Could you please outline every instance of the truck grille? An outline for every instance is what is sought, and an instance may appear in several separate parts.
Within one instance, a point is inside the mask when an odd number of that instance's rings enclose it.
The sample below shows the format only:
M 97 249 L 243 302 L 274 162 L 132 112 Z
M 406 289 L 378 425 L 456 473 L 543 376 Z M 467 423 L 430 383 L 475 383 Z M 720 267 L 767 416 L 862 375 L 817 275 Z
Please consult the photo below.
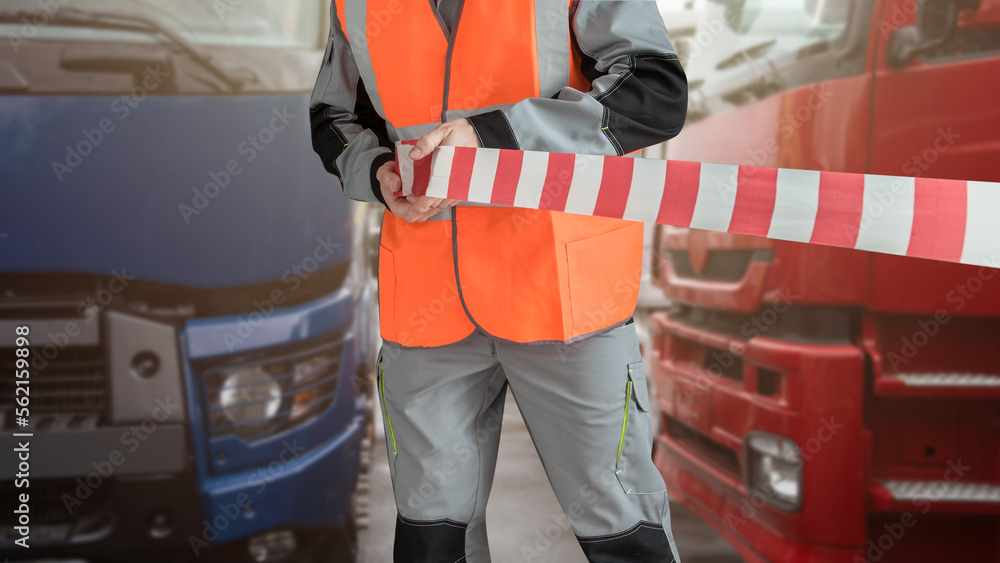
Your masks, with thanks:
M 773 256 L 773 250 L 720 250 L 709 251 L 704 267 L 702 272 L 697 272 L 692 265 L 689 252 L 685 250 L 666 251 L 664 258 L 672 261 L 674 272 L 677 277 L 710 281 L 735 282 L 743 278 L 752 262 L 770 262 Z
M 108 524 L 112 516 L 113 504 L 113 483 L 107 481 L 101 486 L 88 490 L 91 494 L 82 500 L 75 495 L 80 485 L 72 479 L 36 479 L 31 481 L 30 492 L 30 512 L 33 541 L 38 534 L 53 542 L 68 538 L 71 534 L 85 534 L 102 528 Z M 27 490 L 15 488 L 12 480 L 0 484 L 0 525 L 8 535 L 15 524 L 18 493 L 23 493 Z M 74 499 L 67 509 L 66 499 Z M 9 536 L 4 538 L 5 543 L 12 541 Z
M 96 424 L 106 413 L 108 390 L 107 371 L 103 352 L 100 347 L 69 347 L 59 350 L 52 360 L 45 360 L 41 349 L 32 349 L 33 364 L 43 369 L 29 369 L 31 381 L 30 392 L 30 410 L 33 429 L 43 430 L 83 428 Z M 11 411 L 15 404 L 15 380 L 13 376 L 15 362 L 14 353 L 3 353 L 0 368 L 12 377 L 0 378 L 0 409 Z
M 667 433 L 679 443 L 710 461 L 735 479 L 741 479 L 742 471 L 739 457 L 736 452 L 710 439 L 693 429 L 671 417 L 665 417 L 667 422 Z

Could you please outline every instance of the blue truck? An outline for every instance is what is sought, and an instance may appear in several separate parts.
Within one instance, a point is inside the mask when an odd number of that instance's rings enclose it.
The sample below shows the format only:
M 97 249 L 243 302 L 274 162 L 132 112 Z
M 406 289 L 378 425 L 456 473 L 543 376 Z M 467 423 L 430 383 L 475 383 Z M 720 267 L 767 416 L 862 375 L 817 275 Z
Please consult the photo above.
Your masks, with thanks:
M 357 548 L 354 512 L 362 446 L 369 431 L 368 399 L 374 290 L 364 244 L 369 234 L 364 209 L 346 198 L 310 148 L 309 98 L 326 43 L 329 4 L 320 0 L 6 0 L 0 4 L 0 367 L 0 452 L 0 556 L 10 560 L 352 562 Z

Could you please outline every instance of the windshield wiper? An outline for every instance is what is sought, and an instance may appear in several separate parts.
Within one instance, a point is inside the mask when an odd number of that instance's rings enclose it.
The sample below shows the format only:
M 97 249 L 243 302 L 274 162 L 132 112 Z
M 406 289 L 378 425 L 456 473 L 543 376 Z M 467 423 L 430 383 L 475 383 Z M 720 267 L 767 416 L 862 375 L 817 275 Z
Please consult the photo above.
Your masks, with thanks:
M 87 10 L 67 7 L 59 10 L 56 14 L 49 17 L 49 23 L 62 26 L 111 29 L 152 33 L 159 33 L 190 56 L 192 60 L 222 82 L 233 91 L 240 91 L 251 79 L 228 70 L 214 61 L 211 54 L 179 34 L 168 25 L 153 17 L 144 15 Z M 26 17 L 30 18 L 34 13 L 25 11 L 0 12 L 0 22 L 19 22 Z
M 736 105 L 742 105 L 746 94 L 751 94 L 758 100 L 783 90 L 781 77 L 773 60 L 765 55 L 777 42 L 775 38 L 738 51 L 714 65 L 717 70 L 724 70 L 734 68 L 743 64 L 750 66 L 756 78 L 722 95 L 724 99 Z M 767 65 L 767 69 L 763 69 L 758 63 L 758 59 L 762 59 Z
M 773 46 L 777 43 L 777 39 L 771 39 L 752 46 L 747 48 L 741 49 L 716 64 L 715 69 L 722 70 L 734 67 L 745 62 L 756 68 L 754 60 L 762 55 Z

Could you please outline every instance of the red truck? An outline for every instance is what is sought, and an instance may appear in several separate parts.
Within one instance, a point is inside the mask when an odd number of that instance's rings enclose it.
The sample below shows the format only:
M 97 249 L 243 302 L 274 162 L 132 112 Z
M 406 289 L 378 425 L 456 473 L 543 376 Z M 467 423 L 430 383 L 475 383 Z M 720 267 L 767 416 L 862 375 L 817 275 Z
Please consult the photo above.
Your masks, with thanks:
M 748 561 L 901 562 L 929 561 L 1000 562 L 1000 270 L 775 240 L 661 226 L 654 240 L 653 281 L 670 299 L 670 308 L 651 317 L 650 375 L 657 388 L 662 421 L 655 458 L 674 496 L 716 527 Z M 688 125 L 666 148 L 669 159 L 934 178 L 1000 181 L 1000 0 L 712 0 L 703 5 L 698 29 L 683 45 L 691 90 Z M 889 205 L 913 205 L 902 194 L 897 201 L 866 202 L 865 215 L 875 220 Z

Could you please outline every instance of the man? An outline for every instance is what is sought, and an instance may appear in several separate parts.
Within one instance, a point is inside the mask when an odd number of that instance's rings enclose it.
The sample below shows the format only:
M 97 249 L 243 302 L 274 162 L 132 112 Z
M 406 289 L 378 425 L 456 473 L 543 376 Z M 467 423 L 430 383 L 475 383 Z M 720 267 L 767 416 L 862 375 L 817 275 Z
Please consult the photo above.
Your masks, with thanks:
M 484 516 L 496 461 L 501 417 L 508 385 L 521 411 L 552 486 L 589 561 L 671 562 L 679 560 L 670 530 L 667 495 L 662 478 L 650 459 L 652 436 L 646 385 L 632 318 L 641 266 L 642 224 L 614 219 L 492 206 L 457 205 L 452 200 L 396 195 L 401 185 L 394 162 L 393 141 L 419 138 L 411 158 L 425 158 L 439 145 L 622 155 L 678 134 L 686 111 L 686 80 L 654 1 L 486 0 L 334 0 L 331 37 L 313 96 L 311 113 L 314 145 L 328 171 L 339 176 L 349 198 L 386 204 L 379 255 L 380 328 L 384 343 L 379 355 L 377 387 L 381 397 L 391 475 L 398 512 L 394 551 L 396 562 L 490 562 Z M 521 153 L 506 153 L 472 171 L 470 191 L 496 175 L 498 182 L 517 182 L 510 165 Z M 571 177 L 547 178 L 549 197 L 567 198 L 571 183 L 596 181 L 615 172 L 577 168 Z M 591 208 L 602 203 L 573 201 L 573 208 Z

